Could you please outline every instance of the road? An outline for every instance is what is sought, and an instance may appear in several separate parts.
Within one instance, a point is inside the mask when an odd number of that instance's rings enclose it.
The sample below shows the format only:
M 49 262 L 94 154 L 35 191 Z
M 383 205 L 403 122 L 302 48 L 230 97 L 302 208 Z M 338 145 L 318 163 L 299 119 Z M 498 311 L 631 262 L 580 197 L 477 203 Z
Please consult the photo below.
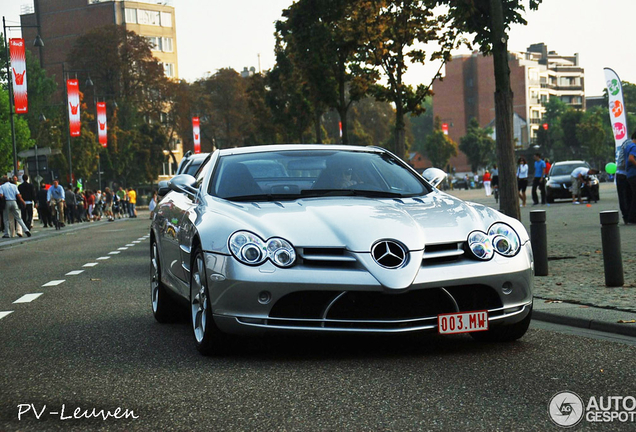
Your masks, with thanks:
M 570 389 L 582 397 L 636 396 L 636 347 L 633 339 L 597 338 L 548 325 L 534 325 L 523 339 L 513 344 L 478 344 L 466 335 L 446 337 L 430 335 L 389 338 L 355 338 L 349 337 L 244 339 L 234 354 L 221 358 L 204 358 L 196 352 L 187 320 L 167 325 L 156 324 L 151 314 L 149 294 L 148 219 L 138 219 L 96 224 L 73 231 L 36 233 L 30 241 L 0 250 L 0 313 L 13 311 L 0 320 L 0 431 L 97 430 L 135 430 L 170 431 L 219 430 L 401 431 L 414 430 L 559 430 L 548 417 L 548 405 L 554 394 Z M 591 425 L 601 430 L 633 430 L 634 422 Z M 93 409 L 113 414 L 107 420 L 92 418 Z M 30 302 L 13 303 L 25 295 L 42 293 Z M 63 281 L 56 285 L 43 286 L 54 281 Z

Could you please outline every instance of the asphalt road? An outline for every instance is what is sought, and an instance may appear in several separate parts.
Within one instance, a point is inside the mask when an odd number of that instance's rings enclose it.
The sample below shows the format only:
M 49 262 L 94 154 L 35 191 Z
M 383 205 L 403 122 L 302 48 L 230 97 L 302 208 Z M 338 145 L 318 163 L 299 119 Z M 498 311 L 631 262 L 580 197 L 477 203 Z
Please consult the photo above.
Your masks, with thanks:
M 628 340 L 615 342 L 533 326 L 522 340 L 511 344 L 480 344 L 463 335 L 447 337 L 431 335 L 390 338 L 354 338 L 350 337 L 245 339 L 233 355 L 221 358 L 204 358 L 196 352 L 187 320 L 165 326 L 154 322 L 150 308 L 148 273 L 148 219 L 111 222 L 71 232 L 37 234 L 31 241 L 0 250 L 0 312 L 14 311 L 0 320 L 0 431 L 94 430 L 216 430 L 402 431 L 411 430 L 560 430 L 548 417 L 548 403 L 556 393 L 570 389 L 584 399 L 613 396 L 636 397 L 636 347 Z M 601 430 L 634 430 L 634 422 L 587 423 L 583 426 Z M 90 419 L 93 409 L 126 418 Z M 12 303 L 25 295 L 43 293 L 28 303 Z M 62 280 L 57 286 L 42 286 L 49 282 Z

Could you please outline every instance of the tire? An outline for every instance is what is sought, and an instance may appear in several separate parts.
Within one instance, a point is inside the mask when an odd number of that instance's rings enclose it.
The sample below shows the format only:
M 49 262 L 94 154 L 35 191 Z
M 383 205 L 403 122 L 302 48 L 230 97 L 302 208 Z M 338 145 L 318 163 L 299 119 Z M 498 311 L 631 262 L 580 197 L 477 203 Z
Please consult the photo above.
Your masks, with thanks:
M 480 342 L 512 342 L 524 336 L 528 328 L 531 321 L 532 312 L 532 308 L 531 306 L 529 313 L 522 321 L 508 325 L 495 326 L 486 331 L 475 332 L 469 334 L 476 340 Z
M 214 355 L 223 355 L 229 352 L 230 338 L 219 330 L 214 321 L 209 294 L 207 274 L 204 256 L 200 249 L 196 249 L 193 255 L 193 261 L 191 267 L 190 294 L 190 302 L 191 318 L 193 333 L 197 350 L 202 354 L 207 356 Z
M 546 199 L 547 203 L 551 204 L 554 203 L 554 197 L 550 194 L 546 194 Z
M 161 269 L 160 258 L 156 239 L 152 239 L 150 254 L 151 256 L 150 275 L 151 297 L 151 304 L 154 317 L 160 323 L 165 323 L 172 322 L 177 318 L 177 306 L 167 293 L 167 287 L 161 281 Z

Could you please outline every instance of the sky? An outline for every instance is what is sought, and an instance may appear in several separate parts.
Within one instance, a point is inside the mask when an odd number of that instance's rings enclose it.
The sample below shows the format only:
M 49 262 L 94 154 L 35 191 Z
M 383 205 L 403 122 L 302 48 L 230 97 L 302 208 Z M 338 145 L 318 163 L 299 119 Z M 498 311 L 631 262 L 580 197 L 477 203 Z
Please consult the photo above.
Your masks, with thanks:
M 528 26 L 515 25 L 509 30 L 509 51 L 523 51 L 532 44 L 542 42 L 547 44 L 549 50 L 565 55 L 580 54 L 581 65 L 585 70 L 585 96 L 597 96 L 602 94 L 605 85 L 603 67 L 612 67 L 622 80 L 636 83 L 636 54 L 633 49 L 636 32 L 630 18 L 636 15 L 636 0 L 544 0 L 538 11 L 526 11 L 525 16 Z M 230 67 L 240 72 L 245 67 L 266 70 L 274 66 L 274 22 L 281 17 L 281 11 L 292 4 L 294 0 L 166 0 L 175 8 L 177 32 L 177 40 L 180 78 L 192 81 L 215 73 L 218 69 Z M 21 5 L 32 5 L 32 0 L 0 0 L 0 14 L 5 17 L 8 25 L 18 25 Z M 440 64 L 411 67 L 405 80 L 412 84 L 429 83 Z M 11 31 L 9 37 L 19 37 L 19 32 Z M 470 52 L 465 49 L 456 54 Z

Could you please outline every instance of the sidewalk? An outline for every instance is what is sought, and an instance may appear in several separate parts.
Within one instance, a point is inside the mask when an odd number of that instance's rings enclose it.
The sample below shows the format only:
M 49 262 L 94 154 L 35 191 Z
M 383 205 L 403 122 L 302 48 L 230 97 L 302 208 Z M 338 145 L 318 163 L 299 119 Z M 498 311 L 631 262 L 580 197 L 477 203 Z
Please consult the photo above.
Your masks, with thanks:
M 619 225 L 624 276 L 624 287 L 611 288 L 605 287 L 605 279 L 601 237 L 600 212 L 619 209 L 614 183 L 601 183 L 599 203 L 573 206 L 570 201 L 560 201 L 554 204 L 533 206 L 528 188 L 528 206 L 521 209 L 521 217 L 525 227 L 530 233 L 530 211 L 545 211 L 548 242 L 548 276 L 535 276 L 534 319 L 632 336 L 636 336 L 636 321 L 636 226 Z M 484 189 L 448 191 L 447 192 L 464 200 L 499 208 L 492 196 L 486 198 Z

